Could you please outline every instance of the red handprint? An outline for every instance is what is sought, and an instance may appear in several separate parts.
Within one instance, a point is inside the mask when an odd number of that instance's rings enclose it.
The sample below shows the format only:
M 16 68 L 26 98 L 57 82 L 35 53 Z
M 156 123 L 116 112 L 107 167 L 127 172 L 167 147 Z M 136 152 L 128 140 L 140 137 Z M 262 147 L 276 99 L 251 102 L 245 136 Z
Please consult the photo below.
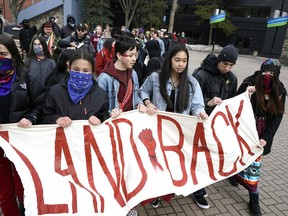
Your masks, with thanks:
M 163 171 L 163 169 L 161 165 L 158 161 L 156 155 L 155 148 L 156 150 L 156 143 L 153 137 L 151 129 L 143 129 L 141 133 L 140 133 L 138 137 L 145 146 L 147 148 L 149 157 L 150 157 L 150 160 L 155 170 L 156 170 L 158 166 L 158 168 Z

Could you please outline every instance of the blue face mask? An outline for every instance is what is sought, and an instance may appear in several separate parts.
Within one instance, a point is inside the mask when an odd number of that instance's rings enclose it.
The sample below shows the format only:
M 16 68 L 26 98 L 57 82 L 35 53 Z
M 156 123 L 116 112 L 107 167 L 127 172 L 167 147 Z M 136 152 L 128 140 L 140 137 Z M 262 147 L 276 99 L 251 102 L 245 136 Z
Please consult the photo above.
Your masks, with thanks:
M 82 73 L 75 71 L 70 70 L 72 71 L 69 72 L 70 76 L 70 77 L 68 81 L 68 92 L 70 96 L 70 97 L 74 103 L 75 104 L 79 103 L 86 95 L 89 91 L 93 84 L 92 75 L 92 73 Z
M 42 47 L 41 47 L 37 45 L 36 44 L 33 48 L 34 52 L 36 56 L 43 55 L 44 53 Z

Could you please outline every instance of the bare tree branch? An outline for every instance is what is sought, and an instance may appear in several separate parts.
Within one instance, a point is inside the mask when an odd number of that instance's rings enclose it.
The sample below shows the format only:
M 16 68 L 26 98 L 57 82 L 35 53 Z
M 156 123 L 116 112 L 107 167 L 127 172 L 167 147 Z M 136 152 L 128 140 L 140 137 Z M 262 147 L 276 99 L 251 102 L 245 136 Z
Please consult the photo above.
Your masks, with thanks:
M 12 17 L 14 23 L 18 22 L 17 21 L 18 15 L 22 8 L 24 3 L 25 3 L 25 0 L 8 0 L 9 6 L 11 11 L 13 15 L 13 19 Z

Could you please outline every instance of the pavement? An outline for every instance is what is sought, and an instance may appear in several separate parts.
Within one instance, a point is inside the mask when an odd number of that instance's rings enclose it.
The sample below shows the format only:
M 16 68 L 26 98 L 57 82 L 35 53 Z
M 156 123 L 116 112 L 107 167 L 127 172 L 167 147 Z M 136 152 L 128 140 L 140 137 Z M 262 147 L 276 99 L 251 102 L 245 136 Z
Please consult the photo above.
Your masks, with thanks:
M 155 209 L 149 205 L 143 207 L 138 205 L 138 216 L 209 216 L 250 216 L 248 206 L 249 198 L 247 190 L 240 186 L 238 188 L 231 186 L 227 180 L 223 180 L 205 188 L 209 195 L 207 199 L 211 208 L 203 210 L 198 207 L 192 198 L 188 197 L 178 196 L 168 204 L 162 201 L 159 207 Z M 286 161 L 288 153 L 287 143 L 288 137 L 288 117 L 287 113 L 288 107 L 288 97 L 286 100 L 286 111 L 281 124 L 275 136 L 271 154 L 264 156 L 261 175 L 259 186 L 260 198 L 260 205 L 263 216 L 284 216 L 288 215 L 288 164 Z M 266 59 L 259 57 L 239 55 L 237 63 L 232 70 L 238 77 L 238 85 L 240 85 L 244 78 L 250 75 L 255 71 L 259 69 L 261 64 Z M 189 64 L 189 71 L 192 73 L 195 68 L 199 66 L 201 61 L 205 58 L 208 53 L 196 51 L 189 51 L 190 55 Z M 280 78 L 288 90 L 288 67 L 282 66 Z
M 207 199 L 210 205 L 210 209 L 200 209 L 191 197 L 178 196 L 168 204 L 162 201 L 159 207 L 155 209 L 149 205 L 143 206 L 137 205 L 139 216 L 206 216 L 246 216 L 250 215 L 248 207 L 249 198 L 248 191 L 241 186 L 237 188 L 230 185 L 227 179 L 206 187 L 206 189 L 209 195 Z M 288 104 L 288 98 L 286 98 L 286 110 L 281 124 L 275 136 L 271 153 L 263 158 L 263 162 L 259 184 L 260 202 L 260 206 L 262 211 L 262 215 L 277 216 L 288 216 L 288 164 L 286 160 L 288 153 L 287 143 L 288 137 Z M 255 71 L 260 69 L 260 65 L 266 58 L 250 56 L 240 55 L 235 66 L 232 70 L 238 78 L 238 86 L 242 83 L 243 79 L 250 75 Z M 189 64 L 189 71 L 192 73 L 195 68 L 199 67 L 200 63 L 206 56 L 208 52 L 189 51 L 190 55 Z M 280 79 L 288 90 L 288 67 L 282 66 Z

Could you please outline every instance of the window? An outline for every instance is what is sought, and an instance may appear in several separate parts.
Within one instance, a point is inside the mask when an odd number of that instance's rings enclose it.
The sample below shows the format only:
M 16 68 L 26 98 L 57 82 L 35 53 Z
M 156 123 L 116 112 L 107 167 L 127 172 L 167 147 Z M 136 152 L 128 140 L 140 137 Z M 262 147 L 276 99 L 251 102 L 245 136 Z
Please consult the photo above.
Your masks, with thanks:
M 227 7 L 227 11 L 229 11 L 230 15 L 236 17 L 248 17 L 261 18 L 265 18 L 269 17 L 270 11 L 270 7 L 241 7 L 229 6 L 231 7 Z

